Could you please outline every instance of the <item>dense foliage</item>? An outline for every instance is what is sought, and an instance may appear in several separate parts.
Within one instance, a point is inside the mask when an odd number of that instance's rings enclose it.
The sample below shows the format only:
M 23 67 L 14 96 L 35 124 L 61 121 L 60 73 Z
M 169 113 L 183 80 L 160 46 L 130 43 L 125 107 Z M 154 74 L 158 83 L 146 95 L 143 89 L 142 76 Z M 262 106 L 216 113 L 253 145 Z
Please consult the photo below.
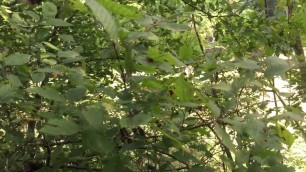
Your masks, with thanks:
M 305 58 L 302 44 L 305 44 L 306 22 L 305 16 L 306 8 L 305 0 L 119 0 L 58 0 L 54 1 L 40 0 L 1 0 L 0 6 L 0 171 L 177 171 L 293 171 L 298 166 L 302 166 L 303 160 L 295 159 L 290 163 L 286 154 L 296 139 L 306 136 L 305 119 L 301 104 L 305 100 L 306 81 Z M 276 78 L 288 81 L 288 87 L 290 91 L 284 92 L 276 85 Z

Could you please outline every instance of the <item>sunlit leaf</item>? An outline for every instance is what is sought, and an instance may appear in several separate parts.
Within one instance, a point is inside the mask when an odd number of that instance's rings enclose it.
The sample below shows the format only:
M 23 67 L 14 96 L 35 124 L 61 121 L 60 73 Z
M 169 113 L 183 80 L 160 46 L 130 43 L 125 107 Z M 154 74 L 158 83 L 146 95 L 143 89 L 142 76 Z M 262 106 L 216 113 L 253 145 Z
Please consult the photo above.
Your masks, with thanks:
M 275 56 L 271 56 L 271 57 L 266 58 L 265 62 L 267 66 L 267 69 L 265 71 L 265 76 L 268 77 L 279 76 L 283 77 L 284 76 L 286 71 L 290 69 L 290 66 L 286 61 Z
M 116 14 L 121 15 L 128 18 L 137 18 L 142 16 L 137 10 L 137 8 L 121 4 L 118 3 L 111 0 L 96 0 L 101 4 L 107 9 L 113 13 Z
M 102 4 L 100 4 L 94 0 L 86 0 L 86 4 L 89 6 L 93 13 L 102 24 L 112 40 L 116 42 L 118 41 L 118 38 L 117 27 L 113 18 L 111 15 L 105 8 Z

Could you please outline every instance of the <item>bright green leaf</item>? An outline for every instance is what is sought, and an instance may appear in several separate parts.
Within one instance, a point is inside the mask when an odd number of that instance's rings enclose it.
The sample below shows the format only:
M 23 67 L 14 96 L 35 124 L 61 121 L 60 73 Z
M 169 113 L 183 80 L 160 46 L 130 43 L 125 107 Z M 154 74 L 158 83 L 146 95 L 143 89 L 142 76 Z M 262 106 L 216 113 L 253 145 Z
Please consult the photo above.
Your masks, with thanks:
M 142 16 L 137 10 L 137 8 L 129 6 L 124 5 L 113 1 L 114 0 L 96 0 L 101 4 L 107 9 L 113 13 L 116 14 L 123 16 L 127 18 L 137 18 Z
M 174 83 L 174 87 L 175 87 L 173 91 L 176 96 L 182 101 L 191 101 L 193 97 L 193 88 L 191 84 L 189 82 L 185 81 L 185 79 L 181 76 L 177 78 Z
M 86 0 L 86 4 L 90 7 L 93 13 L 102 24 L 104 27 L 104 28 L 109 35 L 112 40 L 116 42 L 118 41 L 118 38 L 117 27 L 113 18 L 111 14 L 107 11 L 103 5 L 98 3 L 94 0 Z
M 190 59 L 193 55 L 193 50 L 192 46 L 186 45 L 184 45 L 180 47 L 179 50 L 179 54 L 180 58 L 186 60 L 186 59 Z

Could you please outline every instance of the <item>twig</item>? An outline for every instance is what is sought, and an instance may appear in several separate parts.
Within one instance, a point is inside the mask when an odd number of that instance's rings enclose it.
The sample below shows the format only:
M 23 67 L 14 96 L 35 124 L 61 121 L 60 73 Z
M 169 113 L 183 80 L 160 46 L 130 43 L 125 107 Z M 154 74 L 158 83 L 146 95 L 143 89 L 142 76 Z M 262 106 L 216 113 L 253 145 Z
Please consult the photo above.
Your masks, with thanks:
M 195 18 L 193 13 L 192 15 L 192 21 L 194 30 L 196 34 L 197 39 L 202 53 L 205 57 L 205 52 L 201 41 L 200 36 L 197 29 L 196 24 Z

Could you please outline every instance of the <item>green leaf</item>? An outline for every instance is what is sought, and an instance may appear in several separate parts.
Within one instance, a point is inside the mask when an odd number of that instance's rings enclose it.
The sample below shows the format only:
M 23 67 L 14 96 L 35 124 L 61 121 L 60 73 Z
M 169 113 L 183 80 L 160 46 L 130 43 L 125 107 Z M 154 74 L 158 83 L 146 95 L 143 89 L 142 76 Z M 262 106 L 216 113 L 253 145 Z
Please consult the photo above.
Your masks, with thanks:
M 96 0 L 107 9 L 113 13 L 119 15 L 120 15 L 127 18 L 138 18 L 143 16 L 137 11 L 137 8 L 129 6 L 123 5 L 113 1 L 114 0 Z
M 173 31 L 185 31 L 190 29 L 190 27 L 188 25 L 184 24 L 169 23 L 163 22 L 158 22 L 160 23 L 156 23 L 162 28 L 167 29 Z
M 23 86 L 18 76 L 11 74 L 10 73 L 7 77 L 7 78 L 12 86 L 13 87 L 17 88 L 18 87 L 22 87 Z
M 80 54 L 76 52 L 72 51 L 59 51 L 58 54 L 59 57 L 76 58 L 74 57 L 80 56 Z
M 118 41 L 118 36 L 117 27 L 113 18 L 109 12 L 107 11 L 103 5 L 98 3 L 94 0 L 86 0 L 86 4 L 89 6 L 93 13 L 102 24 L 104 27 L 104 28 L 109 35 L 112 40 L 116 42 Z
M 137 126 L 146 124 L 151 121 L 153 117 L 149 114 L 143 114 L 139 113 L 141 114 L 137 114 L 131 117 L 125 116 L 120 120 L 120 126 L 123 127 L 135 127 Z
M 158 41 L 159 38 L 153 33 L 151 32 L 133 32 L 129 34 L 127 39 L 128 41 L 140 38 L 146 38 L 150 40 Z
M 224 145 L 225 146 L 234 153 L 236 152 L 236 150 L 235 146 L 232 141 L 229 135 L 217 124 L 216 124 L 214 129 L 217 135 L 221 140 L 221 141 Z
M 264 124 L 261 120 L 255 119 L 254 120 L 254 116 L 249 115 L 248 123 L 244 125 L 246 126 L 245 130 L 251 138 L 255 140 L 258 144 L 259 143 L 264 139 L 264 129 L 265 125 Z
M 61 19 L 55 18 L 45 18 L 45 22 L 44 25 L 51 26 L 71 26 L 73 25 Z
M 285 72 L 290 69 L 290 67 L 288 63 L 286 61 L 275 56 L 272 56 L 265 59 L 265 62 L 267 66 L 267 68 L 264 73 L 266 77 L 270 77 L 269 78 L 276 76 L 280 76 L 283 77 L 285 76 Z
M 105 115 L 102 110 L 97 108 L 92 107 L 91 106 L 88 110 L 83 113 L 83 115 L 85 119 L 91 127 L 96 128 L 94 129 L 99 129 L 103 124 L 102 122 Z
M 214 101 L 210 100 L 210 102 L 209 100 L 207 104 L 206 104 L 209 109 L 210 109 L 212 113 L 215 118 L 219 117 L 221 113 L 221 110 L 220 109 Z
M 230 91 L 231 90 L 231 86 L 228 84 L 224 82 L 221 82 L 217 84 L 212 87 L 219 90 L 227 91 Z
M 114 144 L 111 139 L 112 138 L 103 135 L 97 132 L 93 131 L 88 131 L 83 133 L 82 141 L 84 145 L 85 146 L 91 150 L 97 152 L 101 154 L 107 154 L 111 152 L 114 148 Z
M 281 136 L 285 141 L 285 142 L 288 146 L 290 148 L 294 142 L 295 140 L 295 136 L 294 138 L 293 134 L 290 133 L 287 129 L 283 129 L 282 134 L 281 132 Z
M 42 82 L 43 81 L 45 77 L 45 73 L 38 72 L 40 73 L 36 72 L 32 72 L 34 73 L 31 73 L 31 77 L 33 82 L 36 83 Z
M 72 88 L 68 90 L 66 94 L 65 94 L 68 100 L 72 102 L 83 98 L 84 96 L 85 98 L 86 93 L 86 89 L 82 87 L 78 88 Z
M 25 64 L 30 60 L 31 56 L 31 55 L 19 53 L 20 52 L 15 52 L 17 53 L 12 54 L 6 58 L 4 62 L 6 63 L 4 64 L 8 66 L 17 65 L 21 65 Z
M 173 91 L 176 96 L 182 101 L 191 101 L 193 97 L 193 88 L 191 84 L 189 82 L 185 81 L 183 77 L 181 76 L 177 78 L 174 83 L 174 89 Z
M 44 88 L 40 87 L 34 87 L 32 88 L 28 88 L 28 91 L 32 93 L 37 94 L 48 99 L 56 101 L 65 101 L 65 97 L 59 93 L 56 89 L 49 87 Z
M 192 46 L 186 45 L 184 45 L 180 47 L 179 50 L 179 54 L 180 58 L 186 60 L 186 59 L 190 59 L 193 55 L 193 50 Z
M 302 113 L 294 112 L 284 112 L 283 114 L 277 115 L 270 118 L 272 120 L 280 120 L 284 119 L 288 120 L 299 121 L 297 122 L 302 121 L 300 122 L 304 121 L 304 115 Z
M 259 69 L 260 67 L 257 62 L 252 60 L 246 59 L 245 60 L 238 62 L 235 63 L 236 66 L 240 68 L 248 69 L 252 70 Z
M 160 89 L 164 88 L 164 85 L 160 82 L 157 80 L 153 78 L 147 78 L 143 80 L 142 81 L 142 85 L 149 88 Z
M 13 97 L 16 91 L 15 90 L 11 85 L 12 84 L 7 84 L 0 86 L 0 100 L 1 102 L 5 102 L 9 100 L 9 99 Z
M 55 17 L 55 16 L 57 13 L 57 9 L 56 5 L 50 2 L 44 2 L 42 6 L 42 10 L 43 16 L 48 17 Z
M 48 121 L 39 131 L 44 133 L 46 134 L 58 136 L 59 135 L 72 135 L 78 133 L 80 129 L 78 125 L 72 121 L 67 119 L 52 119 Z
M 48 42 L 41 42 L 50 48 L 55 50 L 59 50 L 59 48 L 58 48 L 52 44 Z

